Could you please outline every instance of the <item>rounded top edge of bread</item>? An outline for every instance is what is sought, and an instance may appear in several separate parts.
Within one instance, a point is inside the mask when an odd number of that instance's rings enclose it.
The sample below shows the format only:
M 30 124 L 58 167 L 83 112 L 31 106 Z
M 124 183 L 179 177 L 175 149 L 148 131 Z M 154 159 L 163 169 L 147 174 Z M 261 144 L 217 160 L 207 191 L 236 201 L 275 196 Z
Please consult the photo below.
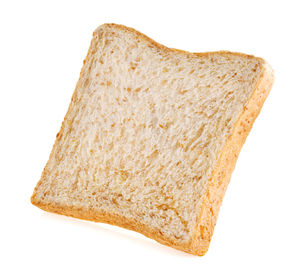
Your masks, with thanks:
M 240 52 L 234 52 L 226 50 L 213 51 L 209 52 L 192 52 L 185 50 L 168 47 L 157 42 L 134 28 L 125 26 L 125 25 L 113 23 L 104 23 L 96 28 L 94 32 L 93 31 L 93 36 L 95 36 L 101 32 L 106 29 L 113 29 L 122 30 L 129 33 L 133 33 L 146 43 L 150 43 L 159 49 L 163 51 L 172 52 L 178 54 L 182 54 L 195 56 L 199 57 L 203 56 L 220 55 L 225 55 L 237 56 L 246 58 L 250 59 L 254 59 L 260 62 L 263 70 L 269 73 L 274 78 L 274 71 L 267 61 L 260 57 Z

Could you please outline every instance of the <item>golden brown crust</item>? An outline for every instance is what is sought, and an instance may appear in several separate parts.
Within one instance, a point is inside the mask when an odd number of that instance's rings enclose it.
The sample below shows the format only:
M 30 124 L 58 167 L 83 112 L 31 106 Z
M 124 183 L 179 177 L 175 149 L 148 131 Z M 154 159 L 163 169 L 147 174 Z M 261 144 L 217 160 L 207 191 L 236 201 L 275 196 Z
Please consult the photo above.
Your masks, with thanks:
M 112 24 L 104 24 L 94 31 L 94 36 L 104 26 L 118 28 L 136 34 L 139 39 L 148 42 L 162 51 L 167 52 L 179 53 L 187 55 L 196 55 L 198 56 L 220 54 L 225 55 L 234 55 L 258 59 L 263 63 L 262 74 L 258 83 L 242 114 L 236 124 L 233 132 L 226 142 L 216 166 L 214 170 L 205 194 L 203 196 L 200 211 L 197 219 L 197 223 L 192 240 L 188 243 L 183 245 L 177 243 L 145 225 L 134 220 L 117 215 L 109 214 L 100 210 L 61 206 L 49 204 L 45 204 L 38 200 L 36 194 L 38 188 L 48 174 L 48 163 L 55 154 L 55 150 L 61 139 L 61 134 L 65 127 L 68 116 L 73 107 L 77 105 L 77 89 L 81 81 L 85 67 L 85 62 L 80 74 L 80 77 L 72 97 L 72 100 L 53 148 L 40 180 L 35 189 L 31 198 L 32 204 L 46 211 L 57 213 L 82 219 L 111 224 L 138 232 L 163 244 L 196 255 L 204 255 L 208 249 L 220 206 L 228 183 L 239 153 L 242 146 L 250 130 L 255 119 L 258 115 L 263 104 L 271 88 L 273 81 L 273 76 L 271 68 L 260 58 L 240 53 L 234 53 L 226 51 L 199 53 L 191 53 L 186 51 L 169 48 L 154 41 L 145 35 L 131 28 L 122 25 Z M 93 39 L 86 60 L 92 55 Z

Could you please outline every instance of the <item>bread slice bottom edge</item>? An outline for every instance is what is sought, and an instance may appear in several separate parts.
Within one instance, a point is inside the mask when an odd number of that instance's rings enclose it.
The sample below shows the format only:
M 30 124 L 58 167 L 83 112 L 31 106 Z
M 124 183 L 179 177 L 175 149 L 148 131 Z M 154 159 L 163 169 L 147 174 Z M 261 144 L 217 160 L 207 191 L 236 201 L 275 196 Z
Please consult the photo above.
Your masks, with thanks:
M 109 213 L 102 210 L 91 208 L 80 208 L 72 206 L 66 206 L 47 204 L 41 203 L 43 202 L 36 201 L 34 195 L 31 198 L 31 203 L 36 206 L 45 211 L 63 215 L 73 217 L 84 220 L 103 223 L 110 224 L 134 231 L 142 234 L 147 237 L 167 246 L 195 255 L 201 256 L 205 254 L 208 250 L 209 242 L 201 241 L 201 246 L 197 246 L 197 252 L 193 249 L 190 248 L 191 242 L 184 244 L 180 244 L 175 242 L 171 239 L 167 237 L 155 230 L 150 228 L 146 225 L 135 220 L 122 216 Z

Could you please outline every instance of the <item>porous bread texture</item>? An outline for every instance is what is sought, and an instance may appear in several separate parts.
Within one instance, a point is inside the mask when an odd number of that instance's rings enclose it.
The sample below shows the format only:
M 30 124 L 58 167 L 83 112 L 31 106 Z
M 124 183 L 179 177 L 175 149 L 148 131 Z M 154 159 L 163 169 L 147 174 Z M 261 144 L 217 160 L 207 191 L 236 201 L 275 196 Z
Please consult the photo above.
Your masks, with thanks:
M 220 159 L 225 148 L 232 137 L 245 138 L 263 103 L 259 104 L 246 129 L 239 135 L 235 132 L 237 125 L 260 84 L 263 88 L 262 100 L 264 100 L 272 84 L 272 71 L 262 59 L 235 53 L 221 52 L 198 54 L 169 49 L 154 42 L 138 32 L 126 27 L 112 24 L 106 24 L 99 27 L 94 33 L 93 39 L 68 111 L 57 138 L 48 162 L 32 197 L 32 203 L 46 210 L 86 219 L 114 224 L 138 231 L 163 243 L 190 253 L 201 255 L 206 252 L 211 237 L 216 216 L 239 151 L 244 139 L 239 144 L 227 157 L 234 155 L 228 163 L 220 168 Z M 230 170 L 220 187 L 211 183 L 217 169 L 226 169 Z M 214 198 L 207 197 L 208 190 L 214 192 Z M 212 205 L 212 198 L 216 204 Z

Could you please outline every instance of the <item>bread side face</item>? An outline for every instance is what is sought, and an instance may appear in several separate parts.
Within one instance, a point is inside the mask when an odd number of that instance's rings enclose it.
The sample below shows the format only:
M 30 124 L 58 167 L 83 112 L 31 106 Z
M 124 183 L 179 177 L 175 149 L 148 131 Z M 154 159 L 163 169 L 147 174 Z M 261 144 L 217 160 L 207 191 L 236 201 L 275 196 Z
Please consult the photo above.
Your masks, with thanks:
M 261 74 L 255 88 L 237 121 L 230 136 L 227 139 L 222 149 L 218 160 L 207 185 L 205 193 L 201 198 L 201 205 L 198 211 L 197 224 L 195 225 L 193 238 L 190 247 L 194 255 L 204 255 L 207 251 L 211 240 L 221 204 L 228 184 L 239 154 L 242 147 L 250 131 L 255 120 L 259 114 L 264 103 L 272 87 L 274 80 L 274 74 L 272 69 L 266 62 L 262 61 L 261 70 Z
M 240 135 L 236 131 L 240 120 L 251 100 L 257 86 L 264 77 L 265 68 L 263 60 L 250 56 L 222 52 L 218 53 L 196 54 L 167 49 L 134 30 L 121 26 L 112 24 L 100 26 L 95 33 L 67 114 L 57 138 L 48 162 L 32 197 L 32 203 L 46 210 L 80 218 L 114 224 L 140 232 L 163 243 L 188 252 L 201 255 L 207 250 L 217 213 L 208 214 L 206 210 L 211 208 L 217 211 L 215 202 L 221 202 L 222 194 L 210 199 L 210 192 L 217 184 L 214 178 L 226 168 L 228 173 L 221 188 L 225 188 L 233 168 L 222 163 L 227 144 L 234 145 L 233 137 L 246 137 L 247 131 Z M 254 103 L 261 107 L 262 103 L 255 99 Z M 250 120 L 250 129 L 255 117 Z M 236 159 L 227 155 L 232 162 Z

